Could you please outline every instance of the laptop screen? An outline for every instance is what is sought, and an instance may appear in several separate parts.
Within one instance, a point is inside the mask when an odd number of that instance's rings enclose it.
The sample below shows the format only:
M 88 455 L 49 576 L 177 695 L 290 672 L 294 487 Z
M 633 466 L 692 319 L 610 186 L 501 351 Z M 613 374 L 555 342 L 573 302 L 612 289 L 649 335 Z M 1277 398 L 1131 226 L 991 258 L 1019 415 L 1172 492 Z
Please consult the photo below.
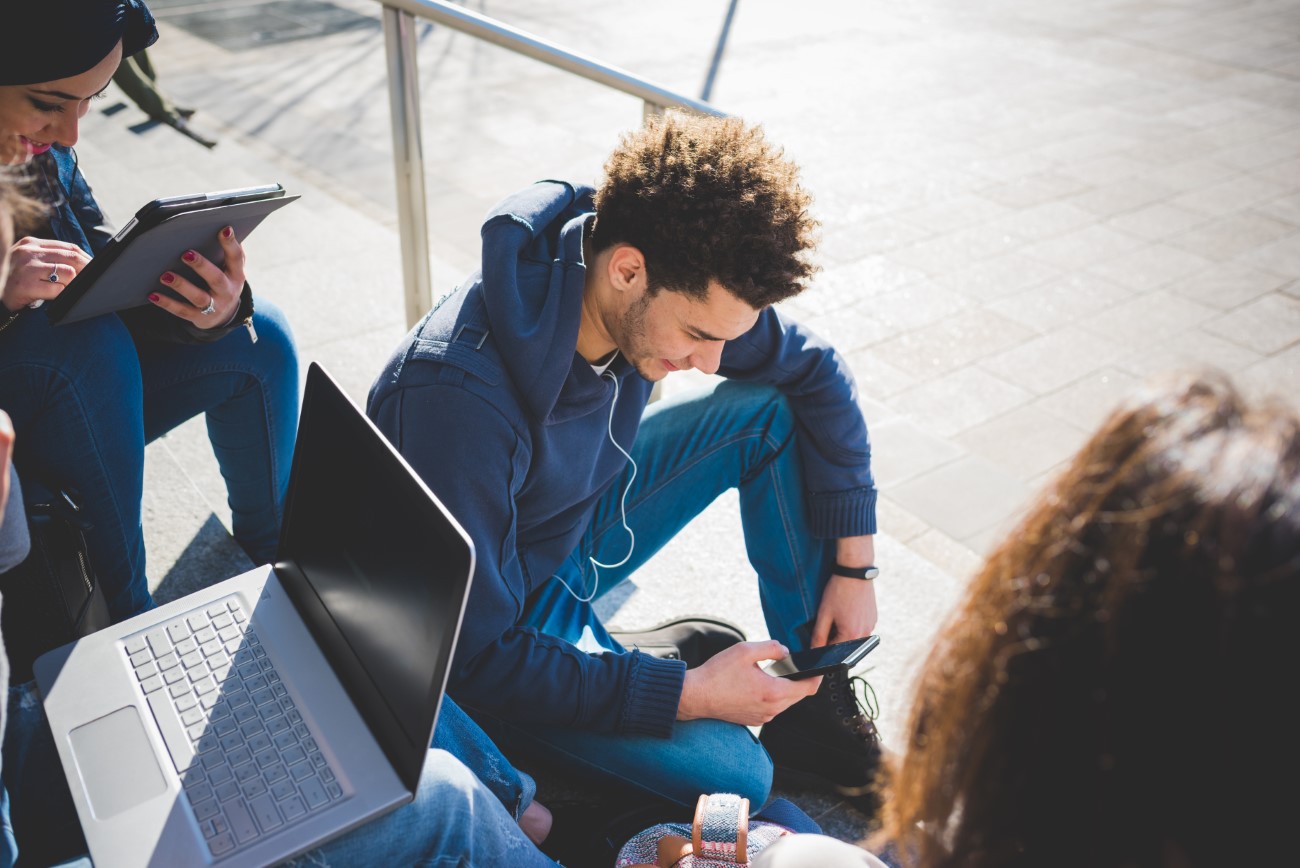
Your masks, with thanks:
M 473 549 L 468 537 L 376 428 L 317 364 L 309 368 L 276 568 L 285 587 L 357 707 L 404 782 L 415 791 L 449 670 L 473 567 Z

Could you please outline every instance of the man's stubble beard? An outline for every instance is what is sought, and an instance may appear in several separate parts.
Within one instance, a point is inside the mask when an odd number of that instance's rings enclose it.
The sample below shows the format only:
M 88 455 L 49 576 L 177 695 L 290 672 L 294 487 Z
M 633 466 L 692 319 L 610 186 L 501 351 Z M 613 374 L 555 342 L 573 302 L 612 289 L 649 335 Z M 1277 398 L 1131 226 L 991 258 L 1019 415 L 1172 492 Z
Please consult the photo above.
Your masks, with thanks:
M 649 293 L 644 293 L 620 316 L 618 342 L 619 350 L 644 379 L 653 382 L 663 378 L 667 373 L 659 364 L 654 364 L 658 360 L 647 358 L 648 352 L 645 346 L 646 342 L 646 312 L 652 299 Z M 653 370 L 646 370 L 653 365 Z

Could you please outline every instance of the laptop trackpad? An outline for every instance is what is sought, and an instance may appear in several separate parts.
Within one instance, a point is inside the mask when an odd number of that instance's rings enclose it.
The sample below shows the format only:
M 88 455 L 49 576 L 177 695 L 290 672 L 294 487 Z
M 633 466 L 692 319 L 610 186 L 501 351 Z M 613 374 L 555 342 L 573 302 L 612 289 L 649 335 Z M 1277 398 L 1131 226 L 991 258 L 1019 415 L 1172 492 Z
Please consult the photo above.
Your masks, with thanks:
M 141 721 L 139 713 L 134 706 L 127 706 L 69 732 L 72 752 L 94 816 L 101 820 L 114 816 L 166 791 L 166 783 Z

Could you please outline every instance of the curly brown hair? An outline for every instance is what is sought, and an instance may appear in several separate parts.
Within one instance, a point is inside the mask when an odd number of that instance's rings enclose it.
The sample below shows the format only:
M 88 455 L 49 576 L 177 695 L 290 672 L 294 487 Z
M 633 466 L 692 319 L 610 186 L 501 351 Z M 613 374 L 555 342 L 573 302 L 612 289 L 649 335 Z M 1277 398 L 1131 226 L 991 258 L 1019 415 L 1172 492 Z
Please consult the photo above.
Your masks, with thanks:
M 649 293 L 665 288 L 703 299 L 712 280 L 757 310 L 800 293 L 816 268 L 809 260 L 818 223 L 808 212 L 811 196 L 798 185 L 798 167 L 765 139 L 761 128 L 735 119 L 670 113 L 625 136 L 605 164 L 605 177 L 595 197 L 597 215 L 592 232 L 593 245 L 600 251 L 620 242 L 634 246 L 645 256 Z
M 1294 850 L 1294 786 L 1300 774 L 1300 744 L 1288 707 L 1294 691 L 1300 587 L 1300 417 L 1287 405 L 1250 405 L 1220 376 L 1187 376 L 1137 396 L 1110 417 L 975 576 L 923 667 L 902 761 L 892 772 L 883 822 L 908 863 L 933 868 L 999 866 L 1174 866 L 1276 864 Z

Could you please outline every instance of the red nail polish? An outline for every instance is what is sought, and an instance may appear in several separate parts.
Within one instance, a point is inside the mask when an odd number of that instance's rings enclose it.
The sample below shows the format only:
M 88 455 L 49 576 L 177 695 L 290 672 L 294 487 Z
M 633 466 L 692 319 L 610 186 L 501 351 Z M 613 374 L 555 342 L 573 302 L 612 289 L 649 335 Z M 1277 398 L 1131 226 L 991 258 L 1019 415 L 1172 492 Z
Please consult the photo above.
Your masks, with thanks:
M 148 294 L 148 299 L 152 302 L 157 302 L 159 299 L 159 295 L 155 293 Z
M 227 238 L 231 238 L 233 234 L 233 230 L 232 227 L 226 227 L 222 232 L 223 237 Z
M 160 279 L 162 283 L 169 284 L 173 283 L 175 276 L 171 272 L 167 272 L 162 275 Z
M 197 255 L 194 251 L 190 250 L 182 254 L 182 259 L 187 262 L 191 262 L 195 261 Z

